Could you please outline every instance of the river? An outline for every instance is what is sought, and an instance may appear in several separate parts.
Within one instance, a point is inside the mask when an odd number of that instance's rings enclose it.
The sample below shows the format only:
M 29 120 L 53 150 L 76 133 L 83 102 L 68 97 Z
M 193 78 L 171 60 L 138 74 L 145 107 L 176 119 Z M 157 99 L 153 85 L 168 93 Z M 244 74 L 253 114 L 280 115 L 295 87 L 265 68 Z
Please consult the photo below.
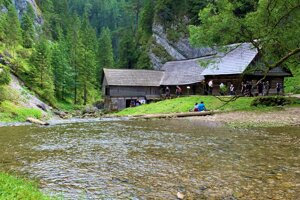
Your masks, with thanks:
M 67 199 L 176 199 L 177 191 L 185 194 L 187 199 L 297 199 L 300 195 L 300 127 L 243 129 L 226 128 L 215 124 L 205 124 L 192 122 L 186 119 L 175 120 L 123 121 L 99 121 L 84 123 L 57 124 L 47 127 L 28 126 L 0 127 L 0 170 L 32 179 L 37 180 L 45 193 L 57 196 L 62 196 Z

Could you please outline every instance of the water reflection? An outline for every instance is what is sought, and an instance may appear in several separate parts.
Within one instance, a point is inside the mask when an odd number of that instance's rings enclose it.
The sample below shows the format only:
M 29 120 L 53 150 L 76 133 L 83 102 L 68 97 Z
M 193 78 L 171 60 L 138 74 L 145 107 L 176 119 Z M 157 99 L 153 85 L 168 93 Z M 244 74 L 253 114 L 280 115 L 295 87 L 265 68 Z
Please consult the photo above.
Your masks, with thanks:
M 62 124 L 45 128 L 28 126 L 24 127 L 0 127 L 0 169 L 21 174 L 39 180 L 44 191 L 62 195 L 67 199 L 176 199 L 176 193 L 180 191 L 187 195 L 187 199 L 295 199 L 299 196 L 300 178 L 300 144 L 300 127 L 286 128 L 247 130 L 228 129 L 223 127 L 193 123 L 186 120 L 156 120 L 152 121 L 106 121 L 90 123 Z

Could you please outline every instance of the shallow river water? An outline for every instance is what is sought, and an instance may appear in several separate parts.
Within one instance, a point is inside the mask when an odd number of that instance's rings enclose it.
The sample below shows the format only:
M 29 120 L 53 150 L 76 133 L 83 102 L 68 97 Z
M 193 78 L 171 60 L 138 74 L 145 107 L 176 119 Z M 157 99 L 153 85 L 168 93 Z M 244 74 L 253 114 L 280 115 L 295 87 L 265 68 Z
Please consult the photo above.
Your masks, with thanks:
M 63 197 L 68 199 L 176 199 L 177 191 L 185 194 L 187 199 L 299 199 L 300 195 L 300 127 L 257 129 L 231 129 L 213 125 L 205 125 L 182 119 L 176 120 L 134 121 L 102 121 L 86 123 L 59 124 L 48 127 L 24 126 L 0 128 L 0 170 L 32 179 L 37 180 L 45 193 Z

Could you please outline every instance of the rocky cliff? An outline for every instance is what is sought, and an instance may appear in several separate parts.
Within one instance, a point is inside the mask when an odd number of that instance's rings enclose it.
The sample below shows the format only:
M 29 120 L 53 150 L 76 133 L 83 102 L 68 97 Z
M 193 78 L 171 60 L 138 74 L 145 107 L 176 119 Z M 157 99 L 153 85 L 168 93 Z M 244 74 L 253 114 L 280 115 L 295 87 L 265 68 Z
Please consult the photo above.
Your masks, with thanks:
M 19 18 L 21 18 L 24 13 L 27 9 L 27 6 L 30 4 L 34 10 L 36 18 L 35 17 L 35 21 L 36 25 L 41 25 L 43 23 L 43 19 L 42 18 L 41 13 L 35 1 L 36 0 L 12 0 L 13 5 L 14 4 L 19 15 Z
M 150 53 L 149 52 L 150 59 L 155 69 L 160 69 L 163 64 L 168 61 L 173 60 L 182 60 L 200 57 L 210 54 L 211 54 L 212 50 L 209 48 L 195 48 L 191 46 L 187 37 L 187 36 L 183 37 L 179 37 L 176 41 L 172 41 L 168 38 L 166 30 L 163 26 L 158 23 L 154 23 L 152 30 L 153 32 L 153 38 Z M 186 25 L 186 30 L 188 25 Z

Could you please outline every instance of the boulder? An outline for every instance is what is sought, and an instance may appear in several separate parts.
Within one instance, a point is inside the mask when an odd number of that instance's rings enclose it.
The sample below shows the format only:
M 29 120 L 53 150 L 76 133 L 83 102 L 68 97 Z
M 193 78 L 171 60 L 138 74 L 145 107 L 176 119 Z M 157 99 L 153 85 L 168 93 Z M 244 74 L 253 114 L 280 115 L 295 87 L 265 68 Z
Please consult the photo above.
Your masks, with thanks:
M 82 111 L 82 115 L 89 114 L 93 114 L 97 112 L 98 110 L 98 108 L 93 106 L 89 106 L 85 107 Z
M 47 112 L 47 108 L 45 104 L 37 104 L 36 106 L 46 112 Z
M 63 119 L 67 118 L 67 113 L 63 112 L 64 111 L 54 110 L 53 113 Z

